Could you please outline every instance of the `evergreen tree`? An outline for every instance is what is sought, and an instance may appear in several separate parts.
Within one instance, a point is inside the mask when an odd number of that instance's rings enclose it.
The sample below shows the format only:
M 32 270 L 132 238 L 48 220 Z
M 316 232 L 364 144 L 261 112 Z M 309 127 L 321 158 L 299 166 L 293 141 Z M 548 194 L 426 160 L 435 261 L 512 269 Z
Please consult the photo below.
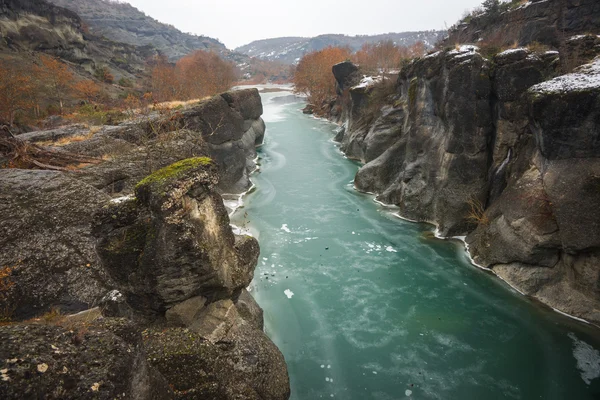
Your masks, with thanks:
M 494 19 L 500 15 L 500 0 L 485 0 L 482 4 L 484 10 L 486 15 L 491 19 Z

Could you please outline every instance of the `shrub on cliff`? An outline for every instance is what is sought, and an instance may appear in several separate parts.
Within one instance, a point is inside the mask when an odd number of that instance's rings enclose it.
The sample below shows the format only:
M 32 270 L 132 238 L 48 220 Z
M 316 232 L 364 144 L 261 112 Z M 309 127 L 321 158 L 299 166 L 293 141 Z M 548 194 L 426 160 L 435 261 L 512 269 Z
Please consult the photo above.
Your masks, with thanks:
M 319 106 L 328 99 L 336 95 L 335 86 L 335 79 L 332 73 L 332 66 L 350 58 L 350 52 L 349 48 L 329 47 L 319 51 L 315 51 L 304 56 L 300 61 L 296 69 L 293 80 L 296 92 L 306 94 L 308 98 L 309 103 Z

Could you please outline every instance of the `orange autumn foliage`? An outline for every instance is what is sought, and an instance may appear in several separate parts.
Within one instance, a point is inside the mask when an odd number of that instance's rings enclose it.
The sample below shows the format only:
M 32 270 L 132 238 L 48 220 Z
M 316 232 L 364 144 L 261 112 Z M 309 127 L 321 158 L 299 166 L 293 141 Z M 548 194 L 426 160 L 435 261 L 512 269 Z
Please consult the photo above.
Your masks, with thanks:
M 5 61 L 0 61 L 0 119 L 12 126 L 16 113 L 32 107 L 34 103 L 32 95 L 35 89 L 31 76 L 22 70 L 22 66 Z
M 59 60 L 53 57 L 45 55 L 41 55 L 39 59 L 40 63 L 34 66 L 33 71 L 37 81 L 41 84 L 43 89 L 51 100 L 58 103 L 61 114 L 63 113 L 64 102 L 68 97 L 71 91 L 71 85 L 74 77 L 68 66 Z
M 155 60 L 155 64 L 152 70 L 152 90 L 157 101 L 180 100 L 188 100 L 216 94 L 228 90 L 233 84 L 236 78 L 233 65 L 221 59 L 218 54 L 211 52 L 197 51 L 179 60 L 175 65 L 170 65 L 165 58 L 159 58 Z
M 364 44 L 361 49 L 352 56 L 352 61 L 360 66 L 362 72 L 366 74 L 386 74 L 399 68 L 403 60 L 419 57 L 425 54 L 425 46 L 422 42 L 418 42 L 409 47 L 396 45 L 393 41 L 389 40 L 373 44 L 369 43 Z
M 307 94 L 309 103 L 317 105 L 321 104 L 329 98 L 335 96 L 335 79 L 332 73 L 332 66 L 338 63 L 349 59 L 351 54 L 349 48 L 332 47 L 328 47 L 322 50 L 313 52 L 306 55 L 302 58 L 296 68 L 293 81 L 297 92 Z
M 74 91 L 77 96 L 89 102 L 93 103 L 97 102 L 101 94 L 101 87 L 92 80 L 83 80 L 75 83 L 73 86 Z

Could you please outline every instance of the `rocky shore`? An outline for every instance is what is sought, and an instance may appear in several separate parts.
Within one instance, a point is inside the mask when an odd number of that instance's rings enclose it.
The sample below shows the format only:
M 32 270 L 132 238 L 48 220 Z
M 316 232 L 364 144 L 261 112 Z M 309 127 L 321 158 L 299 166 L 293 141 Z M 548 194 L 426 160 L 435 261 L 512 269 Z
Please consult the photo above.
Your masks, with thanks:
M 5 273 L 2 277 L 2 314 L 0 361 L 0 397 L 8 399 L 33 398 L 222 399 L 288 399 L 290 388 L 284 357 L 263 332 L 262 311 L 245 288 L 251 282 L 259 253 L 258 243 L 253 237 L 233 235 L 221 194 L 245 191 L 249 185 L 248 176 L 265 131 L 259 92 L 252 89 L 225 93 L 171 115 L 151 115 L 116 126 L 104 127 L 91 135 L 83 126 L 20 135 L 22 139 L 52 147 L 53 140 L 86 134 L 86 140 L 78 140 L 55 149 L 102 158 L 102 162 L 71 172 L 39 170 L 0 169 L 0 265 Z

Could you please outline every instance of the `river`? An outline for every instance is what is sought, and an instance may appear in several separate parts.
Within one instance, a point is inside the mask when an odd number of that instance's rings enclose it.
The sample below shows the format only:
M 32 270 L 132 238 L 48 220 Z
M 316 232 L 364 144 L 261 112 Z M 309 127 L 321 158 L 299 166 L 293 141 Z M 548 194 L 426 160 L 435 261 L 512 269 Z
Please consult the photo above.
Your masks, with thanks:
M 355 191 L 351 182 L 360 164 L 345 158 L 332 140 L 336 126 L 302 114 L 303 103 L 284 92 L 262 94 L 267 130 L 264 144 L 259 153 L 260 169 L 252 178 L 256 187 L 232 218 L 233 223 L 248 230 L 260 240 L 261 254 L 251 291 L 265 312 L 265 330 L 284 354 L 289 368 L 293 400 L 334 398 L 347 400 L 438 399 L 600 399 L 600 343 L 597 330 L 536 304 L 520 295 L 494 276 L 471 265 L 460 242 L 432 238 L 430 226 L 403 221 L 394 215 L 395 210 L 375 203 L 372 196 Z

